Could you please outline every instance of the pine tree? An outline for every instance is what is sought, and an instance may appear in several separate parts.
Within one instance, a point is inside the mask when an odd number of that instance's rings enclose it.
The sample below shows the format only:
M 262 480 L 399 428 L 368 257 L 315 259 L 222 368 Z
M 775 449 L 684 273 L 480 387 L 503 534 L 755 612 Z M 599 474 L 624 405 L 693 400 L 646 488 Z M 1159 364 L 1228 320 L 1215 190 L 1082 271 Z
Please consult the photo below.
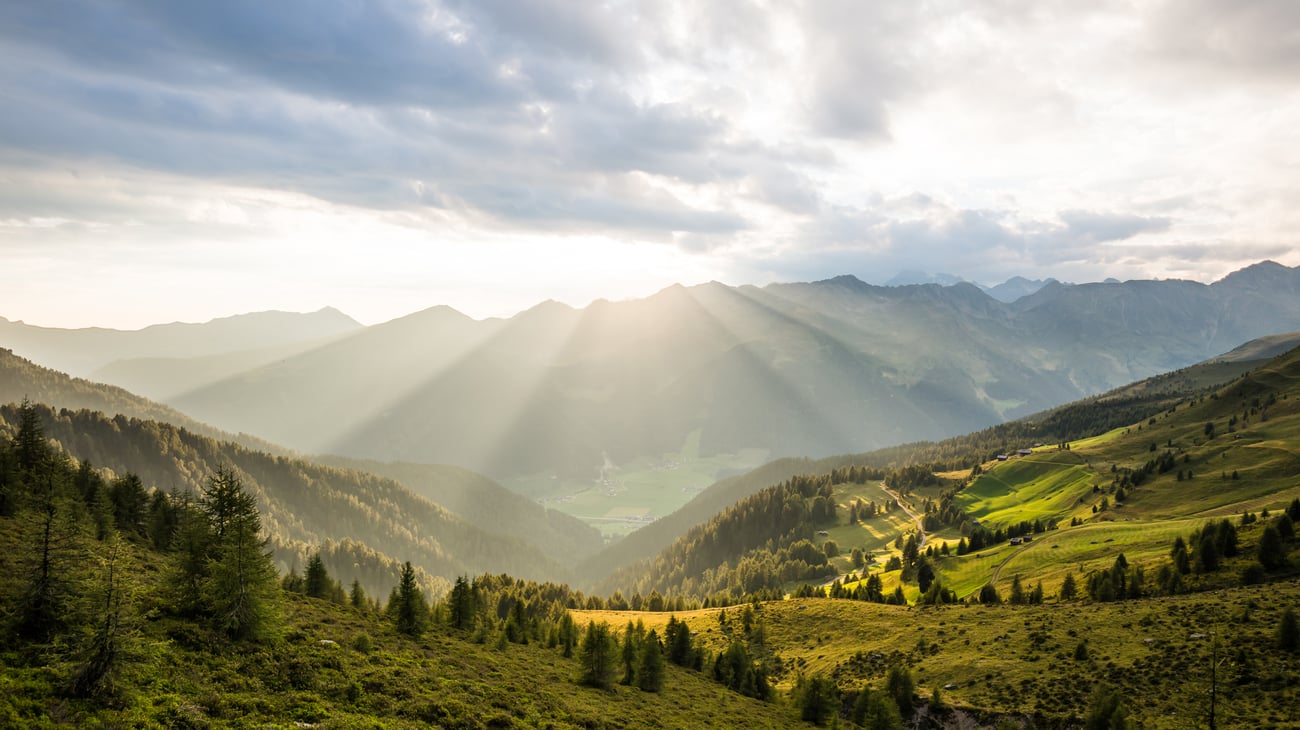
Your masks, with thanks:
M 352 607 L 356 609 L 363 610 L 367 607 L 367 597 L 365 592 L 358 579 L 354 579 L 349 595 L 349 602 Z
M 636 684 L 641 690 L 651 692 L 658 692 L 662 691 L 665 671 L 664 648 L 656 632 L 652 629 L 642 643 L 641 654 L 636 673 Z
M 138 647 L 138 617 L 134 604 L 137 587 L 134 582 L 129 551 L 125 547 L 119 535 L 115 533 L 107 538 L 95 557 L 98 567 L 95 587 L 89 592 L 87 613 L 92 622 L 90 634 L 82 644 L 85 648 L 81 664 L 74 674 L 72 682 L 72 694 L 82 697 L 98 697 L 113 692 L 113 681 L 120 670 L 134 655 Z
M 616 667 L 617 651 L 614 640 L 607 624 L 597 624 L 593 621 L 589 623 L 579 649 L 582 670 L 581 683 L 606 690 L 611 687 Z
M 1257 555 L 1260 563 L 1266 570 L 1275 570 L 1287 564 L 1285 546 L 1280 534 L 1275 526 L 1271 524 L 1266 526 L 1260 538 Z
M 255 499 L 244 490 L 241 480 L 230 470 L 219 469 L 212 477 L 202 500 L 202 508 L 209 521 L 213 538 L 209 548 L 210 572 L 203 590 L 204 601 L 216 627 L 231 638 L 258 641 L 276 636 L 280 626 L 278 599 L 279 586 L 267 539 L 261 536 L 261 525 Z
M 319 551 L 317 551 L 309 559 L 304 578 L 304 587 L 306 595 L 317 598 L 328 598 L 332 593 L 333 586 L 323 562 Z
M 914 708 L 914 685 L 910 670 L 897 664 L 890 668 L 887 677 L 887 692 L 897 705 L 900 712 L 904 717 L 910 717 Z
M 460 630 L 467 630 L 473 626 L 477 608 L 477 601 L 472 587 L 466 576 L 458 576 L 449 597 L 450 621 L 453 627 Z
M 1118 691 L 1098 684 L 1093 693 L 1088 714 L 1085 720 L 1085 727 L 1089 730 L 1124 730 L 1132 726 L 1128 718 L 1129 712 L 1123 703 L 1122 698 Z
M 1284 612 L 1279 623 L 1277 638 L 1278 646 L 1281 650 L 1292 653 L 1300 652 L 1300 628 L 1297 624 L 1297 617 L 1294 609 L 1288 607 Z
M 428 605 L 417 583 L 414 569 L 410 561 L 406 561 L 402 568 L 398 585 L 395 590 L 390 606 L 398 631 L 417 638 L 426 630 L 428 619 Z
M 901 714 L 896 704 L 886 692 L 876 691 L 864 687 L 859 693 L 854 705 L 850 719 L 856 724 L 867 730 L 902 730 L 904 726 Z
M 41 643 L 47 642 L 67 627 L 70 603 L 75 592 L 72 572 L 83 549 L 81 530 L 75 518 L 70 492 L 72 471 L 65 455 L 48 450 L 38 450 L 44 464 L 33 464 L 28 470 L 31 509 L 22 527 L 30 551 L 26 557 L 25 580 L 17 606 L 15 627 L 20 638 Z

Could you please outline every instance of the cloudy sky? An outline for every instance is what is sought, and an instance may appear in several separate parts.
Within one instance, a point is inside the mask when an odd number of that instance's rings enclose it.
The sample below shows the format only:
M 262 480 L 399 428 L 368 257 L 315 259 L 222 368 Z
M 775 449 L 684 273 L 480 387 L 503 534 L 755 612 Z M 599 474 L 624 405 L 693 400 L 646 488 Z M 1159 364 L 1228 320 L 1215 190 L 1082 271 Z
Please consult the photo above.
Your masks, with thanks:
M 476 316 L 507 315 L 550 297 L 576 305 L 648 294 L 673 282 L 808 280 L 846 273 L 879 283 L 906 269 L 948 272 L 991 285 L 1015 274 L 1077 281 L 1160 277 L 1211 280 L 1262 258 L 1300 266 L 1300 4 L 1289 0 L 847 2 L 470 0 L 226 0 L 219 2 L 44 0 L 0 3 L 0 316 L 48 325 L 132 327 L 266 309 L 305 311 L 332 304 L 369 324 L 442 303 Z

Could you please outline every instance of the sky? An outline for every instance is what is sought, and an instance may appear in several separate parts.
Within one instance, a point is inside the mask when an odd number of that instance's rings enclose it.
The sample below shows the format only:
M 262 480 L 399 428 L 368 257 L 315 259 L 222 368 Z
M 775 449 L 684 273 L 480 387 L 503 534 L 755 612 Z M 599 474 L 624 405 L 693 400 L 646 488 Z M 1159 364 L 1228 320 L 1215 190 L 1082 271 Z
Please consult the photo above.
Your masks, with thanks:
M 443 303 L 476 317 L 507 316 L 549 298 L 572 304 L 644 296 L 673 283 L 808 281 L 847 273 L 878 284 L 905 270 L 948 273 L 990 285 L 1015 275 L 1066 280 L 1185 278 L 1209 282 L 1261 259 L 1300 266 L 1300 3 L 1287 0 L 849 2 L 844 0 L 586 1 L 536 0 L 226 0 L 214 4 L 163 0 L 46 0 L 0 4 L 0 316 L 48 326 L 129 328 L 271 309 L 305 311 L 333 305 L 368 325 Z

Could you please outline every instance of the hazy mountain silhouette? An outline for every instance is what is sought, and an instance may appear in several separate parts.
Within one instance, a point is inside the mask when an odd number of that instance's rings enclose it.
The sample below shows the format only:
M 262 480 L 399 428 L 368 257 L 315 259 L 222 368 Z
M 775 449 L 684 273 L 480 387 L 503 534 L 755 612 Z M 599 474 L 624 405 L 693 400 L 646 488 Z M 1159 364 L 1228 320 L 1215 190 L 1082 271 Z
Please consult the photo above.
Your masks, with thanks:
M 1258 336 L 1300 329 L 1300 271 L 1265 261 L 1209 285 L 1185 281 L 1142 281 L 1073 285 L 1054 282 L 1008 305 L 970 284 L 879 287 L 846 276 L 812 283 L 732 287 L 716 283 L 671 287 L 642 300 L 594 303 L 582 310 L 549 301 L 509 319 L 476 321 L 443 307 L 368 328 L 324 346 L 172 399 L 172 405 L 225 429 L 248 431 L 300 449 L 395 461 L 457 464 L 497 476 L 556 471 L 588 476 L 603 461 L 674 451 L 697 429 L 705 454 L 758 446 L 778 455 L 822 456 L 963 433 L 1203 360 Z
M 201 358 L 274 348 L 282 353 L 297 343 L 308 343 L 357 331 L 363 326 L 334 308 L 326 308 L 306 314 L 271 311 L 225 317 L 198 324 L 176 323 L 154 325 L 138 330 L 120 330 L 100 328 L 68 329 L 41 327 L 0 318 L 0 345 L 47 367 L 78 377 L 87 377 L 119 360 Z M 129 380 L 138 377 L 128 367 L 118 366 L 111 372 Z M 195 369 L 193 362 L 181 362 L 176 368 L 187 370 Z M 235 362 L 236 367 L 253 367 L 249 361 Z M 126 385 L 114 379 L 113 384 Z

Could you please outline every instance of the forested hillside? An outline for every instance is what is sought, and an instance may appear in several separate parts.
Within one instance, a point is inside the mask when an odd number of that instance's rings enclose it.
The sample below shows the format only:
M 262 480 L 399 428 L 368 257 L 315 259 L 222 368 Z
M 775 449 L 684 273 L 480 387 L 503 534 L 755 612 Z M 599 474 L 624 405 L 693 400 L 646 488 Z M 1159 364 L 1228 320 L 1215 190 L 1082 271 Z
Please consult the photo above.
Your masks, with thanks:
M 497 571 L 543 579 L 567 579 L 568 569 L 547 558 L 518 538 L 484 532 L 392 480 L 353 470 L 325 466 L 260 451 L 194 434 L 173 425 L 87 411 L 53 410 L 41 405 L 32 405 L 46 434 L 72 457 L 119 474 L 136 473 L 146 486 L 164 491 L 199 491 L 210 473 L 225 467 L 237 473 L 258 501 L 264 526 L 276 547 L 281 566 L 287 569 L 319 547 L 331 561 L 330 569 L 339 570 L 358 563 L 377 572 L 359 576 L 369 590 L 382 591 L 392 586 L 392 560 L 408 559 L 430 575 L 449 581 L 457 575 Z M 0 405 L 0 434 L 14 434 L 22 408 Z
M 379 462 L 331 456 L 314 456 L 312 461 L 365 472 L 393 480 L 485 531 L 517 537 L 560 565 L 570 566 L 602 549 L 604 541 L 599 532 L 585 523 L 564 513 L 543 507 L 508 490 L 483 476 L 455 466 Z
M 25 405 L 12 436 L 0 439 L 0 700 L 0 724 L 9 727 L 116 726 L 201 727 L 292 722 L 295 726 L 490 727 L 592 727 L 601 725 L 703 727 L 742 722 L 751 727 L 785 727 L 795 720 L 790 708 L 767 702 L 773 695 L 756 664 L 705 652 L 682 624 L 660 633 L 630 624 L 620 631 L 604 623 L 575 624 L 565 602 L 579 599 L 562 586 L 521 581 L 505 576 L 458 579 L 446 599 L 430 604 L 409 561 L 384 602 L 355 580 L 328 570 L 317 552 L 300 573 L 276 574 L 255 499 L 236 470 L 210 472 L 199 493 L 148 493 L 136 474 L 113 476 L 72 460 L 46 435 L 39 410 Z M 732 667 L 743 670 L 747 683 L 729 682 Z

